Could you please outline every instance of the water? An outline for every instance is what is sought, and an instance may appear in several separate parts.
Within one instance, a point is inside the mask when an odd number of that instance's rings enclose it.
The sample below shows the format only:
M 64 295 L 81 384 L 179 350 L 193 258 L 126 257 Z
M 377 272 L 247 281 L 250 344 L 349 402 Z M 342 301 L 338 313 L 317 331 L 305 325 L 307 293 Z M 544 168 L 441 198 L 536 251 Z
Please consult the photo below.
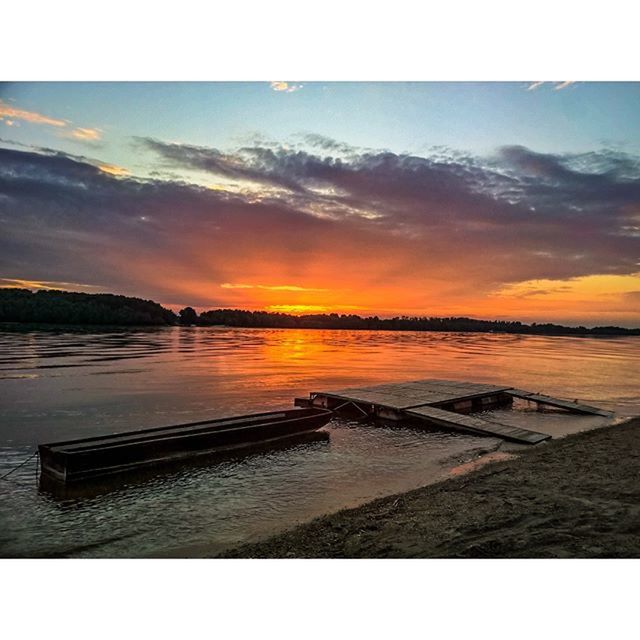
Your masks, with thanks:
M 0 476 L 30 455 L 36 443 L 291 406 L 292 398 L 314 390 L 434 377 L 510 385 L 594 404 L 627 416 L 639 412 L 640 338 L 576 338 L 481 334 L 228 329 L 224 328 L 164 328 L 152 329 L 0 332 Z M 329 439 L 149 478 L 86 498 L 61 500 L 37 492 L 34 459 L 0 484 L 0 556 L 27 556 L 132 557 L 213 554 L 229 546 L 258 539 L 320 515 L 444 478 L 466 461 L 502 445 L 498 440 L 459 434 L 377 426 L 334 420 L 325 429 Z M 499 411 L 500 420 L 559 435 L 603 424 L 603 418 L 528 411 Z

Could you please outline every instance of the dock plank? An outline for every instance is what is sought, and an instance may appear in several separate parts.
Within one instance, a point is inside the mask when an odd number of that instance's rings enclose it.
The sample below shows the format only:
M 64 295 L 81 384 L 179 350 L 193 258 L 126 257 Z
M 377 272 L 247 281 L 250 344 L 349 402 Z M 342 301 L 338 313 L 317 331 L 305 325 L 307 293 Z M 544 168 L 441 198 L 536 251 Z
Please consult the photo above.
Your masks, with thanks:
M 339 393 L 335 392 L 328 392 L 313 394 L 320 396 L 324 396 L 344 401 L 353 401 L 357 403 L 369 405 L 378 405 L 394 409 L 399 410 L 422 404 L 422 401 L 395 394 L 380 392 L 365 392 L 361 393 L 355 390 L 352 392 Z

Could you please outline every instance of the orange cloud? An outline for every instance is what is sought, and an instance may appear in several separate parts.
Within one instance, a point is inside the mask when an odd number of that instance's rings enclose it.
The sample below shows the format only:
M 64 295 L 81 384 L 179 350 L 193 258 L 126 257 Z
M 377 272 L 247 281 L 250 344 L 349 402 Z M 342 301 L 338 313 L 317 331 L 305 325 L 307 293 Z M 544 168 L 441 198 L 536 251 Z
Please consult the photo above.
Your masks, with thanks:
M 303 88 L 303 85 L 299 84 L 291 84 L 287 82 L 283 81 L 271 81 L 270 86 L 274 91 L 290 93 L 297 91 Z
M 74 128 L 69 134 L 69 136 L 80 140 L 87 141 L 96 141 L 102 139 L 102 133 L 99 129 L 91 128 Z
M 102 134 L 101 130 L 96 128 L 78 127 L 69 130 L 72 125 L 71 121 L 55 118 L 33 111 L 18 108 L 10 105 L 0 99 L 0 121 L 4 121 L 5 125 L 12 126 L 17 125 L 19 120 L 33 124 L 50 126 L 66 130 L 61 135 L 78 140 L 86 142 L 92 142 L 102 139 Z
M 325 291 L 328 289 L 305 287 L 294 285 L 264 285 L 260 284 L 256 285 L 246 284 L 240 284 L 224 283 L 219 286 L 226 289 L 259 289 L 275 291 Z
M 0 278 L 0 287 L 6 288 L 31 289 L 63 290 L 72 289 L 95 289 L 99 287 L 92 285 L 84 284 L 73 282 L 62 282 L 38 280 L 20 279 L 4 278 Z
M 0 100 L 0 119 L 8 118 L 12 120 L 20 120 L 36 124 L 40 124 L 58 127 L 66 127 L 69 121 L 53 118 L 36 112 L 15 108 Z
M 544 279 L 525 281 L 511 284 L 502 288 L 495 293 L 496 297 L 507 298 L 535 298 L 539 299 L 543 296 L 546 301 L 559 300 L 569 303 L 588 299 L 593 302 L 602 301 L 610 302 L 612 298 L 637 291 L 640 287 L 640 273 L 629 275 L 594 275 L 560 280 Z
M 98 168 L 105 173 L 115 176 L 124 176 L 131 175 L 129 171 L 121 167 L 115 165 L 109 164 L 103 163 L 105 164 L 99 164 Z

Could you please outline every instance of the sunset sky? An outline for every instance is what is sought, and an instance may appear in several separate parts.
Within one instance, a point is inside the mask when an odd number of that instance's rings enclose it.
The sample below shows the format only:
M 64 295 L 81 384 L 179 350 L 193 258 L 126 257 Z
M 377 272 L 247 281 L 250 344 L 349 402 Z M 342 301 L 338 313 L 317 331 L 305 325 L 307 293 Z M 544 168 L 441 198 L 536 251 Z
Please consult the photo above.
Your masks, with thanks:
M 350 83 L 278 81 L 246 83 L 11 83 L 0 85 L 0 285 L 119 293 L 153 299 L 171 307 L 266 309 L 271 311 L 356 313 L 360 315 L 454 315 L 570 324 L 640 326 L 640 83 L 513 82 L 509 83 Z

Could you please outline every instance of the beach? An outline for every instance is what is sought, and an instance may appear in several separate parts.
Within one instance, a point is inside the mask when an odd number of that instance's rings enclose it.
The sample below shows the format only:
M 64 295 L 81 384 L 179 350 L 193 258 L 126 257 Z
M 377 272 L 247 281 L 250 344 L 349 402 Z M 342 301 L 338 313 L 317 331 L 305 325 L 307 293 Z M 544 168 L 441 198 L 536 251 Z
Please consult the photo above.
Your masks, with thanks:
M 630 558 L 640 557 L 640 416 L 623 423 L 580 433 L 522 450 L 440 483 L 374 501 L 359 507 L 325 516 L 264 541 L 240 546 L 219 556 L 230 558 Z

